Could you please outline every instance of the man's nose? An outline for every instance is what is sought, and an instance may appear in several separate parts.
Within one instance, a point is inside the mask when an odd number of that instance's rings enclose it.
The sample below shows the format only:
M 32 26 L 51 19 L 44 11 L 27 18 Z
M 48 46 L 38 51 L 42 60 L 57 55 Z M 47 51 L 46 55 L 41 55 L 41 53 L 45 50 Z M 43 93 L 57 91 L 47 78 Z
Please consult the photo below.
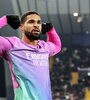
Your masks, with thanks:
M 40 23 L 39 25 L 36 21 L 34 24 L 34 27 L 38 27 L 39 29 Z

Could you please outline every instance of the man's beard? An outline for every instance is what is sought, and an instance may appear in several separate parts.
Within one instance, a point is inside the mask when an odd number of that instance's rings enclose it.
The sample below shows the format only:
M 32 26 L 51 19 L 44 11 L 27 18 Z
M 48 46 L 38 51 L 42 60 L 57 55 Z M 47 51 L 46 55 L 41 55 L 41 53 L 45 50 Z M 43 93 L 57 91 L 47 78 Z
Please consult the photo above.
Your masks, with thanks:
M 32 34 L 32 32 L 25 32 L 26 37 L 30 40 L 36 40 L 40 39 L 41 33 L 37 35 Z

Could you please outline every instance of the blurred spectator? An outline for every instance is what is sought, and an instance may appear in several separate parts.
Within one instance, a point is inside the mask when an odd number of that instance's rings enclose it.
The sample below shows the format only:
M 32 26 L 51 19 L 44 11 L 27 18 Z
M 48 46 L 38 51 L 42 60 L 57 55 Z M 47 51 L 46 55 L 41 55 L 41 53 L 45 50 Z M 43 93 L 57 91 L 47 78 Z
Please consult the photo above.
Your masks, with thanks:
M 90 60 L 89 62 L 90 54 L 90 48 L 88 47 L 72 47 L 68 48 L 70 47 L 66 47 L 62 48 L 62 49 L 61 53 L 55 56 L 54 62 L 53 66 L 51 70 L 51 85 L 53 96 L 53 100 L 84 100 L 85 94 L 85 89 L 86 87 L 90 88 L 90 76 L 87 75 L 87 72 L 78 70 L 79 69 L 84 69 L 82 68 L 88 69 L 90 66 Z M 77 79 L 77 83 L 75 84 L 71 84 L 72 75 L 72 71 L 73 73 L 77 73 L 78 77 Z M 76 76 L 75 77 L 76 79 Z

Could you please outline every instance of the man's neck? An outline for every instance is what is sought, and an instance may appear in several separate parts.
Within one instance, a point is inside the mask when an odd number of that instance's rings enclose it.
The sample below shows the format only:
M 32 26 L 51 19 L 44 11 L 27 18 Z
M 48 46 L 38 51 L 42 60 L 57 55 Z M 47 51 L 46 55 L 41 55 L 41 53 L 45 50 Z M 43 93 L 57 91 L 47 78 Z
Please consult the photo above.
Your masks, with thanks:
M 36 46 L 38 41 L 39 40 L 32 40 L 28 39 L 25 35 L 22 37 L 22 41 L 23 41 L 28 44 Z

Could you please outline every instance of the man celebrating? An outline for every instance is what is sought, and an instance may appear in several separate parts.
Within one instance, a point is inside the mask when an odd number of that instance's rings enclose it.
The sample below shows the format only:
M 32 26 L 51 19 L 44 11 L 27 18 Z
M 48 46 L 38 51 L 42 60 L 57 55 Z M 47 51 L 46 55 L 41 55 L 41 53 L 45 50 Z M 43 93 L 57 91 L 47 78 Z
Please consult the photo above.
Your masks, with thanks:
M 60 52 L 61 48 L 61 41 L 58 35 L 55 30 L 55 29 L 50 23 L 42 24 L 41 18 L 39 14 L 37 12 L 33 11 L 29 11 L 25 13 L 24 13 L 21 18 L 21 20 L 20 22 L 18 16 L 12 15 L 4 16 L 0 18 L 0 28 L 4 27 L 7 23 L 13 28 L 17 30 L 18 26 L 22 33 L 22 39 L 20 39 L 14 36 L 12 37 L 1 37 L 0 35 L 0 55 L 7 60 L 8 64 L 9 64 L 10 70 L 12 77 L 13 84 L 14 90 L 14 100 L 52 100 L 51 91 L 50 81 L 49 70 L 49 57 L 52 56 L 53 56 L 59 52 Z M 47 41 L 41 40 L 40 39 L 41 34 L 45 34 L 46 32 L 47 36 Z

